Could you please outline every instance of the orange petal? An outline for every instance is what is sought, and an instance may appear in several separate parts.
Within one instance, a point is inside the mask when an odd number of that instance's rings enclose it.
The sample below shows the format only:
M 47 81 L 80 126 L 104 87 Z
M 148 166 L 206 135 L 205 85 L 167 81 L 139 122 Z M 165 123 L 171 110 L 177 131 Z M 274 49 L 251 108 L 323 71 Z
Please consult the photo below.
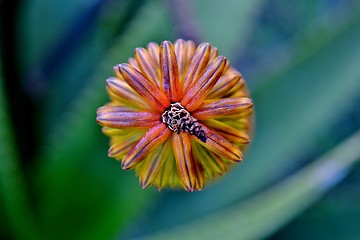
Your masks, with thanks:
M 111 146 L 108 151 L 108 156 L 111 157 L 121 160 L 125 155 L 131 148 L 139 138 L 143 135 L 142 131 L 133 131 L 121 136 L 116 136 L 112 138 L 113 142 Z
M 148 130 L 139 140 L 128 153 L 125 157 L 122 162 L 122 168 L 127 170 L 132 168 L 140 162 L 155 148 L 164 142 L 168 139 L 172 132 L 164 123 L 159 123 L 153 127 Z
M 180 103 L 190 112 L 191 112 L 201 105 L 203 100 L 205 99 L 208 93 L 215 84 L 220 77 L 223 72 L 226 62 L 226 58 L 222 56 L 219 56 L 212 62 L 209 65 L 204 71 L 202 76 L 200 78 L 185 94 L 183 98 Z
M 151 127 L 155 125 L 160 122 L 160 118 L 159 114 L 150 112 L 144 112 L 133 111 L 129 108 L 113 106 L 103 106 L 97 110 L 97 117 L 96 119 L 99 124 L 106 127 L 115 128 L 139 127 Z
M 194 55 L 196 50 L 196 46 L 194 42 L 192 40 L 188 40 L 186 41 L 187 49 L 186 53 L 187 57 L 187 68 L 188 68 L 192 59 Z
M 142 169 L 139 180 L 140 182 L 140 186 L 143 188 L 149 188 L 156 178 L 163 166 L 165 161 L 167 161 L 168 156 L 171 149 L 170 141 L 167 141 L 166 143 L 159 146 L 151 153 L 150 154 L 143 163 Z
M 244 80 L 242 79 L 240 74 L 232 72 L 233 73 L 226 74 L 220 77 L 216 84 L 214 86 L 209 93 L 207 97 L 209 99 L 213 99 L 218 98 L 225 97 L 229 96 L 229 92 L 234 86 L 238 84 L 238 86 L 244 85 Z
M 187 46 L 186 42 L 182 39 L 178 39 L 174 44 L 174 50 L 175 52 L 178 65 L 179 73 L 179 78 L 182 79 L 185 72 L 186 66 L 188 61 L 187 54 Z
M 140 70 L 139 65 L 138 67 L 137 61 L 133 58 L 132 57 L 128 59 L 128 61 L 129 65 L 138 70 Z
M 160 53 L 160 49 L 159 45 L 153 42 L 150 42 L 147 46 L 147 50 L 150 55 L 151 56 L 158 67 L 160 66 L 160 62 L 159 58 Z
M 210 62 L 214 60 L 218 55 L 218 49 L 215 47 L 211 47 L 211 49 L 209 59 Z
M 178 134 L 174 133 L 172 136 L 172 143 L 174 151 L 176 162 L 178 169 L 180 177 L 186 190 L 190 192 L 194 191 L 196 187 L 196 168 L 192 152 L 192 147 L 190 139 L 188 133 L 181 132 Z
M 175 54 L 173 45 L 168 41 L 162 41 L 160 48 L 160 65 L 162 77 L 161 75 L 162 86 L 161 84 L 162 89 L 168 97 L 172 102 L 177 102 L 180 100 L 181 94 L 178 67 L 177 60 Z
M 203 142 L 199 139 L 193 136 L 192 137 L 194 140 L 202 145 L 206 148 L 213 152 L 230 160 L 231 161 L 238 162 L 242 161 L 243 157 L 242 152 L 235 146 L 222 136 L 214 131 L 202 125 L 202 130 L 204 130 L 206 135 L 206 142 Z
M 203 43 L 199 45 L 199 46 L 196 50 L 195 54 L 193 57 L 186 74 L 184 78 L 183 90 L 183 94 L 184 93 L 190 89 L 193 84 L 200 78 L 202 72 L 208 64 L 209 60 L 210 53 L 211 47 L 209 43 Z
M 109 92 L 114 93 L 117 97 L 117 101 L 118 101 L 125 104 L 123 105 L 134 105 L 141 108 L 149 109 L 150 107 L 143 99 L 143 98 L 136 93 L 125 81 L 117 78 L 111 77 L 106 80 L 106 82 L 107 88 Z
M 239 130 L 219 121 L 211 119 L 212 120 L 206 120 L 205 125 L 211 128 L 221 135 L 223 136 L 230 141 L 237 144 L 248 144 L 250 141 L 250 137 L 247 132 L 243 130 Z
M 120 64 L 116 66 L 116 68 L 124 79 L 139 95 L 143 97 L 146 102 L 157 111 L 162 113 L 166 108 L 170 106 L 169 100 L 163 92 L 156 86 L 144 77 L 139 71 L 127 64 Z
M 195 51 L 195 45 L 193 41 L 189 40 L 190 41 L 185 41 L 182 39 L 178 39 L 174 44 L 174 50 L 176 55 L 179 71 L 180 84 L 182 81 L 183 83 L 183 79 L 192 58 Z
M 252 107 L 252 102 L 250 98 L 244 97 L 239 98 L 225 98 L 217 100 L 205 100 L 203 104 L 192 113 L 192 116 L 199 120 L 206 120 L 212 118 L 226 117 L 237 116 L 243 115 L 243 113 L 247 113 Z
M 135 51 L 135 58 L 139 67 L 139 68 L 144 76 L 153 83 L 157 85 L 158 86 L 160 86 L 159 69 L 157 65 L 153 59 L 149 54 L 144 48 L 136 48 Z

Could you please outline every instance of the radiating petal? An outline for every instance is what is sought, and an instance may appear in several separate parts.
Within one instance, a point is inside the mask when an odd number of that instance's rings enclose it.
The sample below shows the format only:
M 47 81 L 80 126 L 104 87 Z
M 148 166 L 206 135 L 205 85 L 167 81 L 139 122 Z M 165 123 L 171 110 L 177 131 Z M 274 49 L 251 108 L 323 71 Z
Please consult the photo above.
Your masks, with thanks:
M 118 101 L 124 105 L 132 105 L 141 108 L 150 109 L 151 107 L 144 101 L 142 97 L 137 94 L 125 81 L 117 78 L 111 77 L 106 80 L 106 85 L 109 93 L 111 92 L 117 96 L 117 101 Z
M 195 45 L 193 41 L 189 40 L 190 41 L 185 41 L 182 39 L 178 39 L 174 44 L 174 49 L 176 56 L 178 65 L 179 73 L 180 83 L 182 83 L 189 64 L 194 54 L 195 50 Z
M 106 89 L 108 93 L 108 95 L 110 99 L 111 103 L 117 104 L 119 106 L 125 106 L 128 104 L 126 104 L 121 100 L 123 99 L 118 96 L 107 87 L 109 86 L 106 86 Z M 138 107 L 135 105 L 130 106 L 136 108 Z M 129 105 L 128 107 L 130 107 Z
M 243 131 L 248 135 L 250 136 L 252 131 L 253 123 L 252 114 L 248 114 L 248 115 L 238 118 L 231 118 L 224 120 L 226 119 L 221 119 L 221 122 L 233 128 L 235 128 L 239 130 L 239 131 Z
M 149 54 L 144 48 L 136 48 L 135 51 L 135 58 L 140 70 L 145 77 L 153 83 L 158 86 L 160 86 L 160 77 L 159 79 L 160 74 L 160 70 L 158 66 L 151 56 Z
M 143 97 L 146 102 L 157 111 L 162 113 L 166 108 L 170 106 L 169 100 L 163 92 L 159 88 L 149 81 L 137 70 L 127 64 L 120 64 L 116 66 L 116 68 L 124 79 L 139 95 Z
M 170 150 L 171 152 L 171 143 L 172 142 L 168 141 L 163 144 L 157 147 L 143 162 L 142 170 L 141 171 L 139 175 L 140 175 L 139 182 L 140 180 L 140 186 L 143 188 L 147 188 L 152 185 L 152 184 L 156 178 L 163 166 L 165 161 L 167 161 L 167 155 L 168 157 Z
M 226 97 L 229 93 L 230 90 L 236 85 L 243 85 L 245 84 L 243 79 L 242 79 L 240 74 L 232 72 L 233 73 L 226 74 L 220 77 L 216 84 L 214 86 L 210 91 L 207 97 L 207 99 L 212 99 Z
M 217 155 L 211 152 L 199 144 L 198 143 L 194 143 L 194 154 L 196 157 L 201 163 L 204 169 L 206 176 L 212 178 L 216 177 L 216 176 L 224 174 L 227 170 L 227 166 L 225 162 Z
M 128 59 L 128 61 L 129 65 L 138 70 L 140 70 L 140 69 L 137 62 L 134 58 L 133 59 L 132 57 Z
M 228 92 L 225 96 L 228 97 L 249 97 L 249 93 L 248 92 L 247 87 L 243 78 L 233 86 Z
M 206 120 L 212 118 L 217 118 L 237 116 L 243 116 L 243 113 L 248 113 L 248 110 L 252 108 L 252 102 L 250 98 L 244 97 L 238 98 L 226 98 L 215 100 L 205 100 L 203 104 L 192 113 L 192 116 L 199 120 Z
M 182 39 L 178 39 L 174 44 L 174 50 L 176 55 L 177 63 L 178 63 L 179 75 L 180 81 L 184 76 L 184 75 L 188 60 L 187 55 L 187 46 L 186 42 Z
M 171 135 L 172 131 L 163 123 L 159 123 L 153 127 L 148 130 L 139 140 L 128 153 L 122 162 L 122 168 L 126 170 L 131 169 L 141 161 L 155 148 L 161 144 L 166 141 L 167 138 Z
M 183 94 L 188 91 L 195 82 L 199 79 L 202 72 L 208 64 L 211 48 L 210 44 L 206 43 L 203 43 L 199 45 L 199 46 L 196 50 L 195 54 L 192 59 L 186 74 L 184 78 L 183 89 Z
M 195 190 L 201 191 L 203 188 L 205 184 L 204 168 L 200 162 L 196 160 L 195 163 L 196 180 Z
M 151 127 L 155 125 L 160 122 L 160 118 L 159 114 L 151 112 L 142 111 L 142 112 L 137 111 L 133 111 L 129 108 L 113 106 L 104 106 L 99 108 L 97 112 L 97 117 L 96 119 L 99 124 L 106 127 L 114 128 L 137 127 Z
M 214 130 L 218 133 L 223 136 L 231 142 L 238 144 L 248 144 L 250 141 L 250 137 L 247 133 L 246 131 L 240 129 L 234 128 L 222 122 L 216 120 L 210 119 L 212 120 L 206 120 L 204 124 Z
M 108 151 L 108 156 L 111 157 L 115 158 L 118 160 L 122 160 L 122 159 L 131 148 L 139 139 L 144 133 L 142 132 L 144 131 L 132 131 L 127 134 L 119 136 L 113 136 L 111 146 Z
M 172 43 L 168 41 L 162 41 L 160 48 L 160 57 L 161 79 L 161 88 L 172 102 L 178 102 L 181 96 L 181 92 L 179 76 L 178 66 L 176 57 Z
M 220 77 L 222 73 L 226 63 L 226 58 L 222 56 L 218 56 L 213 62 L 212 61 L 204 71 L 202 75 L 198 81 L 186 92 L 180 103 L 190 112 L 191 112 L 201 105 L 203 100 L 204 100 L 211 89 L 216 83 Z
M 153 42 L 150 42 L 147 46 L 147 50 L 150 55 L 151 56 L 158 67 L 160 66 L 160 62 L 159 58 L 160 54 L 160 49 L 159 45 Z
M 244 84 L 240 85 L 240 83 L 236 84 L 232 89 L 230 89 L 227 95 L 227 97 L 249 97 L 249 94 L 246 88 L 246 85 Z
M 187 47 L 186 51 L 188 64 L 187 62 L 187 68 L 188 68 L 194 55 L 196 50 L 196 46 L 194 42 L 191 40 L 187 40 L 186 43 Z
M 160 190 L 167 186 L 171 187 L 175 187 L 180 185 L 180 179 L 176 165 L 174 156 L 173 151 L 170 151 L 163 166 L 163 167 L 154 182 L 154 184 L 158 190 Z
M 226 158 L 231 161 L 235 162 L 239 162 L 242 161 L 243 157 L 242 152 L 225 138 L 219 134 L 203 125 L 202 126 L 202 130 L 205 132 L 206 136 L 206 142 L 204 142 L 197 138 L 193 136 L 192 137 L 194 140 L 202 145 L 206 148 L 215 153 Z
M 197 175 L 196 168 L 193 156 L 192 149 L 191 141 L 189 137 L 188 133 L 181 132 L 178 134 L 172 134 L 172 143 L 174 151 L 176 162 L 178 169 L 180 177 L 183 183 L 186 190 L 190 192 L 194 191 L 196 187 L 196 177 Z
M 103 134 L 105 134 L 105 135 L 110 137 L 115 136 L 121 136 L 129 133 L 134 131 L 134 129 L 132 128 L 127 128 L 117 129 L 113 128 L 103 127 L 102 130 Z M 135 129 L 138 130 L 140 129 Z
M 211 47 L 210 55 L 209 58 L 209 62 L 213 61 L 218 55 L 218 49 L 215 47 Z

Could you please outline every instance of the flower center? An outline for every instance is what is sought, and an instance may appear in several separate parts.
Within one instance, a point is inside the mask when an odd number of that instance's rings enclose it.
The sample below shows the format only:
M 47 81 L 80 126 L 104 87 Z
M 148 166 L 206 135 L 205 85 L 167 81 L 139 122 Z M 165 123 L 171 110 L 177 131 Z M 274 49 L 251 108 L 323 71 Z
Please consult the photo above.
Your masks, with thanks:
M 205 133 L 197 119 L 191 116 L 190 114 L 180 103 L 176 102 L 177 103 L 172 103 L 168 109 L 162 114 L 162 122 L 166 124 L 167 124 L 168 128 L 175 132 L 179 133 L 181 131 L 186 132 L 192 135 L 193 135 L 199 139 L 203 142 L 206 142 L 206 133 Z

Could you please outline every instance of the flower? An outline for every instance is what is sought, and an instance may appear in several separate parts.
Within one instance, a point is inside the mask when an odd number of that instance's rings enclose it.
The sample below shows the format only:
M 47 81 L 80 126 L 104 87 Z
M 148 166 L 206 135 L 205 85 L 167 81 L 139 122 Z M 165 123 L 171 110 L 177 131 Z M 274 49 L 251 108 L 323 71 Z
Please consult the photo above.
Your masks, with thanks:
M 232 165 L 243 160 L 243 150 L 250 141 L 252 114 L 252 101 L 249 97 L 245 83 L 240 73 L 233 68 L 224 56 L 218 56 L 218 49 L 207 43 L 202 43 L 196 49 L 194 42 L 180 39 L 173 44 L 168 41 L 161 42 L 160 46 L 155 43 L 149 43 L 146 48 L 135 48 L 135 58 L 130 58 L 127 64 L 119 64 L 114 67 L 115 77 L 108 78 L 106 82 L 107 89 L 111 102 L 104 106 L 99 108 L 97 112 L 97 122 L 103 126 L 103 134 L 110 136 L 110 148 L 108 152 L 109 156 L 121 161 L 122 168 L 126 170 L 134 169 L 139 178 L 141 187 L 146 188 L 154 184 L 159 190 L 165 187 L 183 187 L 188 191 L 201 190 L 207 182 L 225 173 Z

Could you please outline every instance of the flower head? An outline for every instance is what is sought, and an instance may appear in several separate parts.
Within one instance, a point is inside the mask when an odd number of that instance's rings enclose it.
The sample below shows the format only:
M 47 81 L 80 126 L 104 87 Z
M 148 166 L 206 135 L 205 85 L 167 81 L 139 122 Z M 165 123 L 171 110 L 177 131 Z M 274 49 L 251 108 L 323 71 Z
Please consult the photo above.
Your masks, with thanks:
M 201 190 L 205 183 L 225 173 L 234 163 L 241 162 L 243 158 L 242 152 L 250 140 L 252 109 L 252 102 L 249 96 L 243 79 L 240 73 L 233 68 L 224 56 L 219 56 L 216 48 L 207 43 L 202 43 L 196 49 L 193 41 L 186 41 L 179 39 L 173 44 L 168 41 L 162 42 L 160 46 L 155 43 L 149 43 L 146 49 L 142 48 L 135 48 L 135 58 L 130 58 L 127 64 L 119 64 L 114 67 L 115 77 L 108 78 L 106 82 L 107 89 L 111 102 L 97 110 L 97 122 L 103 126 L 103 132 L 110 137 L 110 147 L 108 155 L 122 162 L 122 168 L 126 170 L 134 169 L 140 180 L 140 185 L 145 189 L 153 184 L 158 188 L 181 186 L 188 191 Z

